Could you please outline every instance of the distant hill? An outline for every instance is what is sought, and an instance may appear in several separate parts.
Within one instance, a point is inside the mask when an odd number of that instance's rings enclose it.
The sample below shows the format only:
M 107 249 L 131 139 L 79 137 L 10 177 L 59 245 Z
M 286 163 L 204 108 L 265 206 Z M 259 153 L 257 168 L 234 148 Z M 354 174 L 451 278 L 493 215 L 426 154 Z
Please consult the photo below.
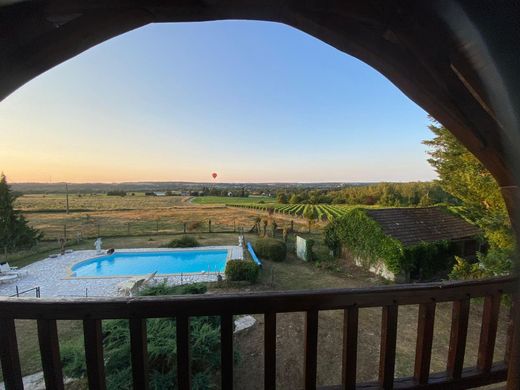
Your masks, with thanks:
M 102 193 L 110 191 L 142 192 L 145 191 L 196 191 L 201 190 L 205 187 L 234 190 L 238 190 L 244 188 L 251 192 L 273 192 L 284 189 L 300 189 L 304 188 L 315 189 L 336 189 L 346 187 L 367 185 L 372 183 L 340 183 L 336 182 L 322 183 L 233 183 L 191 182 L 125 182 L 121 183 L 68 183 L 69 192 L 76 193 Z M 62 182 L 60 183 L 11 183 L 13 190 L 27 194 L 34 193 L 64 193 L 66 184 Z

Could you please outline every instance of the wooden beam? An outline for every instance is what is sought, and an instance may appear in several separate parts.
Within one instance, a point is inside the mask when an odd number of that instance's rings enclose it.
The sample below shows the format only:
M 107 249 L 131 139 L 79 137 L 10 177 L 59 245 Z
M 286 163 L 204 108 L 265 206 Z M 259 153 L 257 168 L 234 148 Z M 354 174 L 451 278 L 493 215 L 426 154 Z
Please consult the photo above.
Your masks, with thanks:
M 258 293 L 163 297 L 118 297 L 71 299 L 45 299 L 45 310 L 42 310 L 42 300 L 34 298 L 21 299 L 0 297 L 0 318 L 34 319 L 37 312 L 40 319 L 82 319 L 87 318 L 98 319 L 131 318 L 135 317 L 148 318 L 161 318 L 174 317 L 178 312 L 188 316 L 207 315 L 219 315 L 231 309 L 234 315 L 272 312 L 303 312 L 317 308 L 321 310 L 341 310 L 355 304 L 360 308 L 388 306 L 393 304 L 402 305 L 429 303 L 433 299 L 437 302 L 446 302 L 463 299 L 469 295 L 473 297 L 484 297 L 492 290 L 500 289 L 505 293 L 512 293 L 516 288 L 517 278 L 498 278 L 494 279 L 457 282 L 415 284 L 411 285 L 380 286 L 360 289 L 329 289 L 310 291 L 263 292 Z

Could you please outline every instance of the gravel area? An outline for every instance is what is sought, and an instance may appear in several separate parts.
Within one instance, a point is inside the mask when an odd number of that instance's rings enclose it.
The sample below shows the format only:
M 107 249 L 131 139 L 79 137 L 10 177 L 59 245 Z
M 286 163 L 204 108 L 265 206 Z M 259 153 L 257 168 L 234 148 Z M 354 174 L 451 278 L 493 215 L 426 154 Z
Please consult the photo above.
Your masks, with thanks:
M 36 287 L 40 288 L 41 297 L 68 297 L 75 296 L 80 297 L 91 296 L 118 296 L 117 285 L 131 277 L 70 278 L 70 269 L 75 263 L 96 257 L 96 250 L 83 250 L 70 253 L 53 258 L 50 257 L 34 263 L 20 269 L 21 275 L 17 280 L 0 283 L 0 296 L 8 296 L 16 293 L 16 285 L 22 291 Z M 158 275 L 151 283 L 158 283 L 164 281 L 172 285 L 200 282 L 217 281 L 217 273 L 205 273 L 203 274 L 165 275 Z M 228 259 L 243 258 L 242 248 L 235 246 L 209 246 L 194 248 L 185 248 L 181 250 L 222 249 L 228 249 Z M 175 249 L 144 248 L 146 249 L 118 249 L 117 252 L 139 252 L 162 251 L 171 251 Z M 22 295 L 26 297 L 35 296 L 35 291 Z

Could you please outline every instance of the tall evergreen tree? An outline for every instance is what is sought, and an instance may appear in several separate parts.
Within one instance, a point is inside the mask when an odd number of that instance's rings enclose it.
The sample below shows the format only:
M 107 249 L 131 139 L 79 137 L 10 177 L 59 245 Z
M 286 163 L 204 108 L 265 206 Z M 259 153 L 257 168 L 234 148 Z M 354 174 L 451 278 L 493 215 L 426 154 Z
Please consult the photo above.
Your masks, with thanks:
M 461 201 L 460 211 L 462 215 L 482 228 L 491 246 L 498 248 L 510 248 L 514 245 L 510 222 L 505 204 L 497 183 L 490 173 L 477 158 L 466 149 L 447 129 L 437 123 L 428 126 L 435 136 L 432 140 L 424 141 L 424 144 L 430 147 L 429 153 L 431 157 L 428 161 L 435 169 L 439 176 L 439 183 L 444 190 Z
M 22 214 L 18 210 L 14 209 L 14 203 L 16 196 L 7 183 L 6 176 L 2 173 L 0 176 L 0 247 L 5 248 L 10 251 L 29 248 L 36 244 L 42 237 L 41 233 L 37 230 L 29 226 Z

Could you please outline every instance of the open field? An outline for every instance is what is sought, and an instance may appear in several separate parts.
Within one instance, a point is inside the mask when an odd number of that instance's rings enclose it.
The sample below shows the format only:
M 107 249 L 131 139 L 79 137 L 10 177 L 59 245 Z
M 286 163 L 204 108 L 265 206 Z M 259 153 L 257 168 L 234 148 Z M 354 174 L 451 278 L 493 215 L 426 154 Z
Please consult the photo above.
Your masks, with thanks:
M 263 197 L 235 197 L 213 196 L 203 196 L 201 197 L 196 197 L 191 200 L 191 203 L 196 204 L 247 204 L 263 202 L 266 203 L 276 203 L 276 199 L 273 197 L 261 196 Z
M 188 201 L 189 197 L 175 196 L 146 196 L 142 193 L 135 192 L 135 195 L 119 196 L 108 196 L 104 194 L 84 194 L 80 195 L 74 194 L 69 194 L 69 211 L 74 211 L 129 210 L 156 209 L 167 208 L 178 205 L 182 205 Z M 66 211 L 66 198 L 65 194 L 29 194 L 16 198 L 15 207 L 27 213 L 47 211 L 52 212 Z
M 341 272 L 331 272 L 317 269 L 314 264 L 304 263 L 290 254 L 286 262 L 280 263 L 266 262 L 258 283 L 250 286 L 224 286 L 210 285 L 210 293 L 219 294 L 228 292 L 361 287 L 380 285 L 382 281 L 348 264 L 341 264 Z M 302 389 L 303 365 L 304 313 L 278 314 L 277 325 L 277 385 L 283 389 Z M 263 389 L 263 373 L 258 368 L 263 366 L 263 316 L 256 314 L 257 324 L 252 328 L 235 336 L 234 345 L 240 356 L 235 368 L 236 389 Z M 319 339 L 318 384 L 340 383 L 342 326 L 342 311 L 321 311 L 319 321 Z M 360 309 L 359 327 L 358 380 L 374 380 L 379 357 L 379 346 L 381 309 Z M 413 369 L 418 309 L 414 306 L 406 306 L 399 309 L 396 375 L 410 375 Z M 446 360 L 451 320 L 451 306 L 446 304 L 439 304 L 437 309 L 431 371 L 442 371 Z M 23 372 L 27 374 L 40 370 L 40 362 L 35 325 L 34 321 L 17 321 Z M 482 310 L 482 302 L 472 300 L 466 358 L 466 365 L 473 365 L 476 360 Z M 173 236 L 154 236 L 148 237 L 113 238 L 106 240 L 106 245 L 114 247 L 156 247 L 170 240 Z M 194 234 L 203 245 L 222 245 L 236 243 L 236 234 Z M 82 338 L 81 325 L 74 321 L 59 321 L 59 328 L 62 341 Z M 506 331 L 506 308 L 502 307 L 495 355 L 497 362 L 503 356 Z M 255 240 L 257 235 L 247 235 L 247 240 Z
M 250 230 L 258 217 L 266 218 L 268 211 L 260 209 L 243 209 L 227 207 L 222 204 L 192 204 L 189 197 L 144 196 L 141 192 L 134 196 L 128 195 L 124 197 L 100 195 L 78 197 L 74 195 L 69 198 L 69 213 L 65 213 L 65 198 L 64 194 L 50 195 L 26 195 L 16 199 L 16 205 L 24 214 L 31 225 L 43 232 L 45 240 L 56 240 L 65 237 L 69 240 L 78 240 L 82 238 L 160 234 L 191 232 L 209 232 L 211 220 L 211 232 L 227 231 Z M 288 226 L 293 219 L 296 230 L 305 230 L 306 223 L 303 219 L 288 215 L 279 215 L 274 218 L 280 227 Z

